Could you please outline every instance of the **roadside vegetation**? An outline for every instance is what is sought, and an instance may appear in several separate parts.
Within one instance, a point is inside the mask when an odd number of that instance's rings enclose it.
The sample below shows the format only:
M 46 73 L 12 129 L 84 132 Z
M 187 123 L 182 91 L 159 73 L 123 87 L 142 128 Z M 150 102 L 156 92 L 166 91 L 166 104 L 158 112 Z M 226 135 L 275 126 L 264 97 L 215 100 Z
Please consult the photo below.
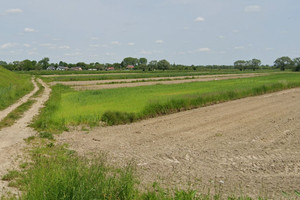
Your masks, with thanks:
M 254 96 L 300 86 L 300 74 L 296 73 L 284 73 L 260 77 L 237 79 L 202 82 L 197 82 L 169 85 L 163 85 L 143 86 L 131 88 L 121 88 L 91 91 L 74 91 L 67 86 L 57 85 L 53 87 L 52 95 L 38 118 L 32 125 L 35 128 L 42 131 L 59 132 L 65 130 L 70 126 L 82 125 L 97 126 L 101 120 L 109 125 L 129 123 L 146 118 L 158 116 L 190 109 L 249 96 Z
M 9 181 L 9 186 L 18 188 L 22 193 L 21 197 L 3 197 L 3 199 L 18 199 L 29 200 L 44 199 L 77 200 L 103 199 L 112 200 L 168 200 L 197 200 L 222 199 L 226 198 L 235 199 L 251 199 L 246 197 L 226 197 L 219 188 L 215 191 L 210 190 L 198 192 L 192 189 L 177 189 L 171 188 L 167 189 L 160 187 L 158 183 L 153 183 L 152 187 L 141 186 L 139 179 L 136 174 L 134 164 L 129 163 L 122 167 L 112 165 L 104 154 L 93 155 L 91 159 L 80 157 L 73 151 L 69 150 L 64 146 L 58 145 L 54 145 L 51 140 L 32 138 L 29 143 L 32 147 L 29 153 L 31 161 L 20 164 L 20 170 L 14 170 L 3 176 L 2 180 Z
M 15 102 L 23 96 L 33 90 L 33 85 L 31 81 L 31 76 L 29 75 L 23 75 L 17 74 L 8 70 L 7 70 L 0 66 L 0 110 L 4 109 Z

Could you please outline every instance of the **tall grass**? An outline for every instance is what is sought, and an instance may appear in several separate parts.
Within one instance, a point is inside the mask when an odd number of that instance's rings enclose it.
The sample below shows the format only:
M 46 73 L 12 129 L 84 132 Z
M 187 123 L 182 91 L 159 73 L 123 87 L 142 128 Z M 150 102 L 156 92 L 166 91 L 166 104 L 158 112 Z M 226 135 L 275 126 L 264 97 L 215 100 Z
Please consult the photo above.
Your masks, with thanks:
M 122 88 L 92 91 L 73 91 L 64 86 L 55 86 L 53 89 L 53 94 L 51 98 L 39 119 L 35 122 L 34 127 L 44 129 L 50 128 L 56 130 L 65 128 L 70 125 L 77 125 L 82 124 L 97 125 L 101 120 L 111 125 L 133 122 L 137 120 L 143 119 L 194 108 L 235 99 L 267 93 L 300 86 L 300 74 L 295 73 L 293 74 L 279 74 L 262 77 L 247 78 L 204 82 L 197 82 L 169 85 L 162 85 L 144 86 L 132 88 Z
M 15 102 L 27 93 L 28 93 L 33 89 L 33 85 L 31 82 L 31 77 L 28 75 L 20 75 L 5 69 L 4 68 L 0 66 L 0 110 L 4 109 Z
M 135 174 L 135 170 L 133 164 L 128 164 L 124 167 L 120 167 L 112 166 L 107 160 L 105 155 L 96 155 L 91 159 L 79 157 L 72 151 L 68 150 L 63 146 L 56 146 L 51 143 L 38 144 L 31 152 L 31 162 L 24 165 L 22 171 L 11 171 L 1 179 L 11 181 L 10 184 L 22 190 L 23 194 L 19 199 L 28 200 L 46 199 L 65 200 L 89 200 L 94 199 L 117 200 L 196 200 L 223 199 L 222 193 L 212 194 L 211 193 L 203 194 L 191 189 L 187 190 L 176 189 L 176 190 L 160 188 L 158 184 L 154 183 L 152 188 L 146 188 L 142 191 L 139 180 Z M 250 199 L 248 198 L 229 198 L 232 199 Z

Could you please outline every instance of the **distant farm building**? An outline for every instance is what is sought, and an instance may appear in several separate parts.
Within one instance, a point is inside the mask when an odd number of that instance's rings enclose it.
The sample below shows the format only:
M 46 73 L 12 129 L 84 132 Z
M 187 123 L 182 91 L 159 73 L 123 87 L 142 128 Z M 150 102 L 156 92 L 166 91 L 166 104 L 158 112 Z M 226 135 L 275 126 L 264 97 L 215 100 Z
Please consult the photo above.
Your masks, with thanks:
M 134 69 L 134 66 L 133 65 L 129 65 L 125 68 L 130 69 Z
M 112 71 L 116 69 L 113 67 L 109 67 L 105 70 L 110 71 Z
M 80 67 L 71 67 L 70 70 L 73 71 L 82 71 L 82 68 Z
M 69 69 L 68 67 L 59 66 L 55 69 L 61 71 L 65 71 Z
M 50 66 L 46 69 L 49 70 L 55 70 L 57 69 L 53 66 Z

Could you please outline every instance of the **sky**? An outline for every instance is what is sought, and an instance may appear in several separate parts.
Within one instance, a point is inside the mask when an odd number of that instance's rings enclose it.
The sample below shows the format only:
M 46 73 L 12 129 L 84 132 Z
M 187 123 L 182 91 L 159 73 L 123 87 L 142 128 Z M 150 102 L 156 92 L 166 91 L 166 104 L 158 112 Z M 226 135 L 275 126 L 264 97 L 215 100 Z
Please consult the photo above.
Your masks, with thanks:
M 288 56 L 292 58 L 300 57 L 300 0 L 294 0 L 0 0 L 0 60 L 11 62 L 16 60 L 20 61 L 27 59 L 38 61 L 45 57 L 49 57 L 51 62 L 55 63 L 61 61 L 70 63 L 85 62 L 113 63 L 120 62 L 126 57 L 146 57 L 148 61 L 166 59 L 172 64 L 197 65 L 231 65 L 237 60 L 249 60 L 253 58 L 261 59 L 262 63 L 272 65 L 275 59 L 282 56 Z

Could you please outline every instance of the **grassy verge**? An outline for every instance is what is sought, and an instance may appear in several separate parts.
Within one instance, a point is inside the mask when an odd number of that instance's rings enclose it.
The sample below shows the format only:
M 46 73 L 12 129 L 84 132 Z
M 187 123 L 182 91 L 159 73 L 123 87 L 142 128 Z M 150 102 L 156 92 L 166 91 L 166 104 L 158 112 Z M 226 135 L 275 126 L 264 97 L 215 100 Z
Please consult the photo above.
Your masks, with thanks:
M 11 126 L 19 119 L 23 116 L 24 112 L 28 110 L 35 102 L 35 100 L 28 100 L 28 101 L 22 104 L 14 110 L 7 115 L 1 122 L 0 120 L 0 130 L 5 127 L 7 127 Z
M 44 91 L 45 88 L 40 82 L 36 81 L 37 85 L 38 85 L 39 89 L 32 97 L 33 98 L 39 97 Z
M 186 190 L 176 189 L 162 189 L 159 185 L 154 183 L 152 188 L 139 189 L 140 183 L 139 179 L 135 176 L 135 169 L 132 164 L 128 164 L 124 167 L 120 167 L 112 166 L 107 160 L 105 155 L 94 155 L 92 159 L 89 159 L 77 156 L 74 152 L 67 149 L 63 146 L 54 145 L 52 142 L 44 140 L 37 140 L 35 139 L 30 141 L 34 146 L 30 153 L 31 157 L 31 161 L 20 165 L 21 170 L 10 172 L 1 179 L 10 181 L 10 185 L 16 187 L 24 192 L 20 199 L 27 200 L 45 199 L 76 200 L 104 199 L 110 200 L 174 200 L 181 200 L 238 199 L 251 199 L 246 197 L 226 197 L 222 195 L 222 191 L 218 191 L 217 194 L 206 193 L 201 193 L 191 189 Z M 9 199 L 18 199 L 13 197 Z
M 147 118 L 199 107 L 249 96 L 254 96 L 300 86 L 300 74 L 296 73 L 291 74 L 279 74 L 261 77 L 202 82 L 197 82 L 169 85 L 161 85 L 145 86 L 130 88 L 121 88 L 93 91 L 74 91 L 66 86 L 57 85 L 53 87 L 53 91 L 45 109 L 42 112 L 39 118 L 34 122 L 33 126 L 38 129 L 45 131 L 58 131 L 66 130 L 66 126 L 73 125 L 86 124 L 92 126 L 97 125 L 99 121 L 103 121 L 110 125 L 128 123 Z
M 24 75 L 16 74 L 10 71 L 5 69 L 0 66 L 0 110 L 4 109 L 15 102 L 23 96 L 33 90 L 33 85 L 31 81 L 31 76 L 27 75 Z

